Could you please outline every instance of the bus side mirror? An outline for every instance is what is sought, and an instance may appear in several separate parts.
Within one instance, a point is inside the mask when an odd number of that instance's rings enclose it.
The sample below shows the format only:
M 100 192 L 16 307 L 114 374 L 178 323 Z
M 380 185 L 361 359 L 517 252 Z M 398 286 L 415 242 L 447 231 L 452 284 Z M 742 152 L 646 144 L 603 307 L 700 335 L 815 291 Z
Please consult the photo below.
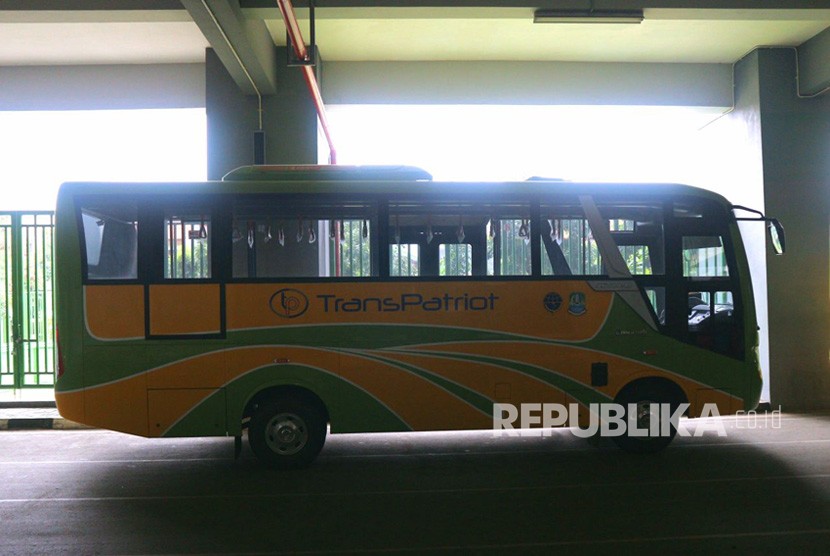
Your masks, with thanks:
M 770 239 L 776 255 L 780 255 L 784 253 L 786 248 L 786 242 L 784 229 L 780 222 L 776 219 L 769 219 L 767 222 Z

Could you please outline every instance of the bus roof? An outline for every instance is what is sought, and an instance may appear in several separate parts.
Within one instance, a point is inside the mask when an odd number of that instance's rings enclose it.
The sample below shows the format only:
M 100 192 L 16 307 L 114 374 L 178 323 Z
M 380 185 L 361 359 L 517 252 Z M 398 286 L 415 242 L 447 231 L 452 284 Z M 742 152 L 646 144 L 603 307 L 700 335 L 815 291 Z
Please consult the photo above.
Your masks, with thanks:
M 69 182 L 62 184 L 58 198 L 77 195 L 154 195 L 257 194 L 296 194 L 305 195 L 328 194 L 370 194 L 406 195 L 415 194 L 445 196 L 458 195 L 481 198 L 516 195 L 605 195 L 622 196 L 633 195 L 657 196 L 688 195 L 708 199 L 727 206 L 732 205 L 719 193 L 688 185 L 668 183 L 576 182 L 555 179 L 537 178 L 527 181 L 482 181 L 456 182 L 434 181 L 429 173 L 419 168 L 410 166 L 359 166 L 296 165 L 292 166 L 248 166 L 239 168 L 227 174 L 222 181 L 180 182 Z

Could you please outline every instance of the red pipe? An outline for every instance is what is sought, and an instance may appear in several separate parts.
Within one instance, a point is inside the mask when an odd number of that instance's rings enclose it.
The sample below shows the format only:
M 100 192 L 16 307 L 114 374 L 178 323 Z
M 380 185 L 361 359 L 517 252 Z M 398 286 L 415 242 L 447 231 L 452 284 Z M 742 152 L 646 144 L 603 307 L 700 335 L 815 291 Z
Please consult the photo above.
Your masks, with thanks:
M 305 65 L 302 68 L 306 82 L 317 112 L 318 117 L 330 150 L 330 164 L 336 164 L 336 151 L 330 130 L 322 97 L 313 66 Z M 310 61 L 310 57 L 302 36 L 297 18 L 291 0 L 276 0 L 284 21 L 289 38 L 296 58 L 306 62 Z

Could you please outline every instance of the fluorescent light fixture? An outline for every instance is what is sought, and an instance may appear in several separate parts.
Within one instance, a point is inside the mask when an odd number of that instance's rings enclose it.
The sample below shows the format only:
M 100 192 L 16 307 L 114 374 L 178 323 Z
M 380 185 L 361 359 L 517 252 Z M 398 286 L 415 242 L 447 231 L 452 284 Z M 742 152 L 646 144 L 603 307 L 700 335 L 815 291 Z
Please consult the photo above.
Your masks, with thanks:
M 644 20 L 643 10 L 578 10 L 556 9 L 539 9 L 534 12 L 534 23 L 585 23 L 589 24 L 600 23 L 620 23 L 639 24 Z

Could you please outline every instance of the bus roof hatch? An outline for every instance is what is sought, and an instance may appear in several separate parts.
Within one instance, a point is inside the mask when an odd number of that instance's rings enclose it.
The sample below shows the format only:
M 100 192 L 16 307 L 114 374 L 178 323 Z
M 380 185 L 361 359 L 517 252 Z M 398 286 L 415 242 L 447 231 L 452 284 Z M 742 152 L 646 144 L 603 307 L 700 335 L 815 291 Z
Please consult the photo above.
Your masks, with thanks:
M 391 181 L 396 180 L 429 181 L 433 180 L 431 174 L 420 168 L 412 166 L 396 165 L 368 165 L 364 166 L 346 165 L 260 165 L 256 166 L 244 166 L 231 171 L 223 177 L 221 181 Z

